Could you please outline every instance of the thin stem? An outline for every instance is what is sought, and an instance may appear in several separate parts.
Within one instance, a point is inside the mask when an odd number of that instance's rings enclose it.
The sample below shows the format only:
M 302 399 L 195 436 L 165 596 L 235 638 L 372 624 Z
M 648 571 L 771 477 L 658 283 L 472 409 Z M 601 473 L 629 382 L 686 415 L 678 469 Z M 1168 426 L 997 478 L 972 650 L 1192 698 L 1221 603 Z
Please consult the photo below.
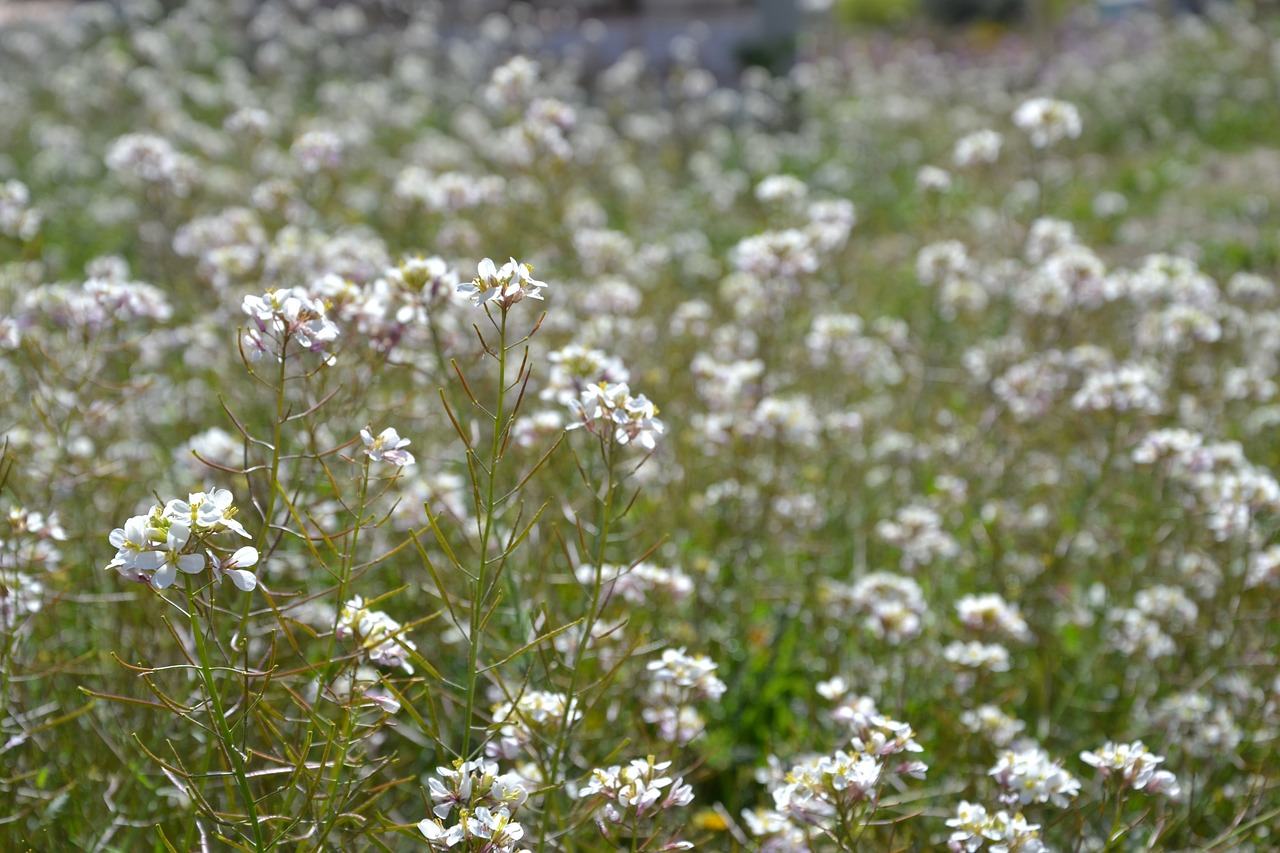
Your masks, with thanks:
M 325 760 L 320 764 L 332 766 L 332 770 L 327 799 L 329 819 L 317 836 L 315 851 L 323 850 L 329 831 L 341 811 L 334 806 L 351 739 L 351 733 L 354 717 L 349 706 L 340 704 L 343 716 L 343 730 L 325 746 Z M 347 596 L 351 572 L 364 519 L 370 474 L 370 458 L 365 456 L 359 486 L 355 521 L 353 525 L 350 544 L 346 550 L 340 567 L 337 594 L 339 609 L 329 640 L 325 661 L 334 661 L 339 621 Z M 330 762 L 328 753 L 336 747 L 338 754 L 336 760 Z M 354 684 L 354 670 L 349 680 Z M 322 691 L 328 687 L 321 685 Z
M 557 731 L 547 775 L 547 782 L 554 782 L 559 776 L 561 764 L 567 753 L 578 677 L 601 607 L 604 559 L 613 516 L 613 504 L 616 491 L 614 453 L 616 446 L 610 435 L 601 442 L 606 471 L 606 485 L 603 496 L 598 505 L 597 534 L 594 562 L 595 573 L 589 609 L 582 622 L 582 631 L 577 643 L 570 671 L 569 682 L 565 696 L 564 709 Z M 544 850 L 549 828 L 548 823 L 554 810 L 549 808 L 544 811 L 542 830 L 540 834 L 539 853 Z
M 478 681 L 478 666 L 480 646 L 480 627 L 488 594 L 489 544 L 493 530 L 497 498 L 496 475 L 502 447 L 506 385 L 507 327 L 508 312 L 505 307 L 501 309 L 497 355 L 499 379 L 496 404 L 493 414 L 493 433 L 487 469 L 487 489 L 480 533 L 480 563 L 471 600 L 468 667 L 462 748 L 460 754 L 464 761 L 470 754 L 472 725 Z
M 236 745 L 226 718 L 221 698 L 215 684 L 206 639 L 197 617 L 198 611 L 196 597 L 192 588 L 194 581 L 189 579 L 186 591 L 188 602 L 188 610 L 192 619 L 192 631 L 196 642 L 198 659 L 205 690 L 212 707 L 211 717 L 219 740 L 232 765 L 232 771 L 247 811 L 246 817 L 252 827 L 254 838 L 254 846 L 257 851 L 267 851 L 269 847 L 264 837 L 262 825 L 258 818 L 255 799 L 249 786 L 244 757 Z

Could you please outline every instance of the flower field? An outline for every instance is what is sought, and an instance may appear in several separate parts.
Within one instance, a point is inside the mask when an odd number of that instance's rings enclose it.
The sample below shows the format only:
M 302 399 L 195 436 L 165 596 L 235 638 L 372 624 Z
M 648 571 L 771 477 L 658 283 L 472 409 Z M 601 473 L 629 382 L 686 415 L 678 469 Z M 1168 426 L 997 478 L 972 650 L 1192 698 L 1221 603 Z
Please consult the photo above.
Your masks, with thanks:
M 815 14 L 793 70 L 719 79 L 699 61 L 704 32 L 692 26 L 663 56 L 601 53 L 602 28 L 518 6 L 467 31 L 444 25 L 436 5 L 202 1 L 167 10 L 155 3 L 83 4 L 46 23 L 0 26 L 0 709 L 0 849 L 20 851 L 366 850 L 565 851 L 1268 851 L 1280 844 L 1280 386 L 1280 22 L 1220 3 L 1206 16 L 1064 24 L 1052 50 L 1015 34 L 989 50 L 864 34 L 842 40 Z

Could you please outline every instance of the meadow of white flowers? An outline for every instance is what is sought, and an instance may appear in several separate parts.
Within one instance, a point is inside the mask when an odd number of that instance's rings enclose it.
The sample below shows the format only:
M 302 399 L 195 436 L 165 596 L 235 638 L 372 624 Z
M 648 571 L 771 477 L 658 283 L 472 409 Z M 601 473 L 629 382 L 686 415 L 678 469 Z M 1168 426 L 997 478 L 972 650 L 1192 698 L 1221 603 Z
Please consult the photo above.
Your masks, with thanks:
M 1011 41 L 986 53 L 873 37 L 815 39 L 788 75 L 719 80 L 699 63 L 699 30 L 676 38 L 666 58 L 631 52 L 598 69 L 598 23 L 546 50 L 549 20 L 523 7 L 466 32 L 444 29 L 433 3 L 367 9 L 299 0 L 201 0 L 167 12 L 156 3 L 85 4 L 47 23 L 0 28 L 0 607 L 0 847 L 7 850 L 901 851 L 1270 851 L 1280 828 L 1280 394 L 1280 51 L 1276 24 L 1224 3 L 1210 16 L 1064 28 L 1054 55 Z

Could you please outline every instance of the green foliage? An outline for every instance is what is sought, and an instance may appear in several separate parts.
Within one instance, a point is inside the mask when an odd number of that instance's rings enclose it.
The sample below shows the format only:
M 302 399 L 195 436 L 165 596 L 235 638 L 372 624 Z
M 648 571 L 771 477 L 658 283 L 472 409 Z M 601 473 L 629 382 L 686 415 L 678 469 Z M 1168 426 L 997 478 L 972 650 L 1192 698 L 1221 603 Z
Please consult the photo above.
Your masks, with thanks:
M 908 23 L 918 14 L 920 5 L 919 0 L 840 0 L 837 4 L 838 13 L 843 20 L 851 24 L 863 26 L 894 26 Z

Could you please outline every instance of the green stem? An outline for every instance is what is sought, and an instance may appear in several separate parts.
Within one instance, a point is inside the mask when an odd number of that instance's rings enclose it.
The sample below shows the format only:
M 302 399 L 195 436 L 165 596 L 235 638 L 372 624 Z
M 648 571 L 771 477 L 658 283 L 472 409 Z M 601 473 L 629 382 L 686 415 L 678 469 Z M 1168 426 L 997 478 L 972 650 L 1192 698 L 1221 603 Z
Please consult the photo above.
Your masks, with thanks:
M 546 781 L 553 784 L 558 779 L 562 761 L 567 753 L 572 724 L 572 715 L 579 672 L 583 666 L 583 659 L 601 608 L 600 602 L 603 584 L 603 566 L 610 528 L 613 518 L 613 503 L 617 487 L 615 480 L 614 451 L 616 446 L 610 435 L 603 441 L 603 453 L 606 469 L 606 488 L 598 507 L 596 551 L 594 558 L 595 574 L 589 610 L 584 617 L 570 672 L 563 713 L 552 749 Z M 548 822 L 554 810 L 558 818 L 559 800 L 552 799 L 557 808 L 544 810 L 539 843 L 539 853 L 543 853 L 549 832 Z
M 326 744 L 324 757 L 320 766 L 333 766 L 326 800 L 329 817 L 317 834 L 316 851 L 324 849 L 329 832 L 341 811 L 334 806 L 350 744 L 355 717 L 348 705 L 341 705 L 343 717 L 343 728 L 335 739 Z M 341 566 L 337 591 L 338 611 L 325 658 L 326 663 L 334 661 L 339 621 L 347 597 L 351 572 L 364 519 L 370 472 L 370 459 L 365 456 L 359 487 L 355 522 L 353 526 L 351 542 L 344 555 Z M 351 669 L 348 697 L 354 686 L 354 669 Z M 337 749 L 337 759 L 330 762 L 330 752 Z M 321 685 L 321 691 L 327 689 L 327 685 Z
M 496 502 L 496 470 L 500 458 L 504 428 L 503 422 L 506 387 L 507 325 L 507 309 L 502 307 L 497 355 L 499 380 L 496 407 L 493 413 L 493 433 L 487 470 L 487 489 L 480 535 L 480 553 L 479 568 L 471 600 L 470 619 L 469 650 L 463 740 L 460 755 L 465 761 L 470 753 L 472 726 L 478 680 L 481 623 L 489 593 L 487 586 L 489 562 L 488 548 L 493 530 Z
M 227 721 L 220 695 L 214 682 L 207 644 L 202 628 L 197 619 L 198 610 L 196 597 L 192 588 L 194 581 L 189 579 L 186 591 L 189 612 L 192 619 L 192 630 L 195 638 L 200 669 L 206 693 L 212 706 L 211 716 L 220 742 L 231 764 L 232 770 L 247 811 L 246 817 L 252 826 L 255 851 L 267 851 L 269 847 L 264 837 L 262 825 L 258 818 L 255 799 L 249 786 L 244 757 L 237 747 Z
M 268 483 L 268 492 L 262 521 L 263 525 L 255 545 L 264 559 L 266 543 L 269 537 L 279 483 L 278 474 L 280 464 L 282 431 L 285 416 L 286 356 L 288 341 L 287 337 L 281 344 L 280 367 L 276 389 L 276 411 L 274 421 L 272 449 L 272 459 Z

